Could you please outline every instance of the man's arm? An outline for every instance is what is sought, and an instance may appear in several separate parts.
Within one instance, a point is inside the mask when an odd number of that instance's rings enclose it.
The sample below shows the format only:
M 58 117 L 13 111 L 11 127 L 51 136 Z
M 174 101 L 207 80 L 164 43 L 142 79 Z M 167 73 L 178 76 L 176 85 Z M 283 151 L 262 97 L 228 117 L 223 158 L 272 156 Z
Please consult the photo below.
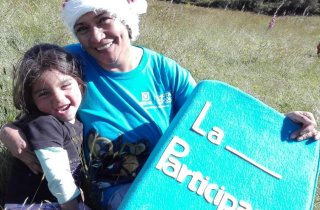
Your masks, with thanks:
M 306 139 L 310 138 L 314 138 L 316 140 L 320 140 L 320 131 L 317 130 L 317 124 L 314 116 L 312 113 L 303 111 L 294 111 L 286 114 L 285 113 L 286 117 L 287 117 L 296 123 L 302 124 L 302 125 L 301 129 L 299 129 L 293 132 L 291 136 L 292 139 L 296 139 L 300 141 Z
M 24 135 L 18 127 L 11 123 L 10 123 L 1 127 L 0 134 L 0 140 L 13 156 L 17 158 L 26 164 L 33 173 L 37 174 L 42 171 L 39 163 L 38 160 L 35 155 L 29 148 Z

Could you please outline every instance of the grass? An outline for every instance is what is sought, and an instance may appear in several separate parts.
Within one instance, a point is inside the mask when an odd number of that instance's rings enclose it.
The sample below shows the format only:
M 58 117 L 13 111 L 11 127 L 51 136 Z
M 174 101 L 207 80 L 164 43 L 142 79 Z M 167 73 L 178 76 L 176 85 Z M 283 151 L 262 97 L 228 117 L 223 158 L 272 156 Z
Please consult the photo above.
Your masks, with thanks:
M 0 56 L 0 72 L 1 76 L 0 85 L 0 97 L 1 101 L 0 108 L 0 124 L 13 120 L 16 115 L 16 110 L 13 108 L 11 100 L 11 73 L 12 67 L 28 48 L 39 42 L 46 42 L 55 43 L 63 45 L 70 41 L 71 37 L 66 31 L 60 20 L 59 13 L 60 7 L 58 6 L 61 1 L 57 0 L 52 0 L 48 1 L 42 0 L 23 0 L 25 1 L 14 0 L 10 1 L 0 0 L 1 5 L 0 20 L 0 25 L 2 26 L 2 30 L 0 34 L 1 49 Z
M 10 164 L 8 164 L 10 161 L 10 155 L 7 153 L 2 144 L 0 144 L 0 164 L 1 162 L 0 169 L 1 173 L 0 182 L 0 209 L 2 209 L 4 196 L 5 196 L 5 191 L 6 183 L 5 183 L 7 176 L 8 178 L 10 174 L 9 173 Z
M 320 111 L 317 105 L 320 88 L 317 81 L 320 70 L 319 65 L 320 61 L 316 54 L 316 45 L 320 40 L 319 17 L 281 17 L 277 19 L 275 27 L 267 32 L 267 28 L 270 17 L 256 14 L 192 7 L 194 6 L 176 5 L 166 9 L 166 5 L 159 4 L 149 9 L 147 17 L 152 20 L 143 24 L 142 29 L 141 43 L 166 55 L 176 60 L 191 71 L 197 80 L 208 79 L 217 79 L 231 84 L 253 95 L 281 112 L 287 112 L 291 110 L 310 110 L 319 118 Z
M 308 17 L 290 16 L 278 17 L 274 28 L 267 30 L 268 24 L 271 18 L 263 15 L 233 11 L 194 7 L 189 5 L 178 5 L 152 0 L 148 0 L 149 5 L 148 13 L 141 18 L 141 36 L 136 43 L 160 52 L 177 61 L 183 66 L 189 69 L 197 81 L 208 79 L 220 80 L 237 87 L 261 100 L 282 113 L 294 110 L 306 110 L 314 113 L 319 123 L 320 115 L 319 97 L 320 91 L 319 79 L 320 71 L 320 59 L 316 54 L 316 46 L 320 40 L 320 16 Z M 65 28 L 60 19 L 61 0 L 13 0 L 9 1 L 1 0 L 0 22 L 2 29 L 0 35 L 1 46 L 0 55 L 0 124 L 13 120 L 17 112 L 12 106 L 11 97 L 11 71 L 12 67 L 25 50 L 39 42 L 48 42 L 63 45 L 76 41 Z M 6 163 L 9 157 L 6 151 L 0 144 L 0 207 L 3 203 L 5 181 L 8 176 Z M 314 209 L 320 209 L 318 191 Z

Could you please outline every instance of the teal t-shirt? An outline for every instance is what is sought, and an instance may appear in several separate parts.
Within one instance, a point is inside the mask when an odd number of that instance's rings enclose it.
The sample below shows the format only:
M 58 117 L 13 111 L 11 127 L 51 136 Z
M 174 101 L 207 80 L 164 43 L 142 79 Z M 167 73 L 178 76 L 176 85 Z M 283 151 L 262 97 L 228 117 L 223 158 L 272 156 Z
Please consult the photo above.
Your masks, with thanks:
M 141 139 L 147 140 L 150 144 L 151 150 L 165 131 L 178 111 L 192 91 L 196 84 L 190 73 L 185 69 L 180 66 L 174 61 L 160 54 L 143 47 L 143 55 L 139 65 L 134 69 L 129 72 L 122 73 L 108 71 L 104 69 L 87 53 L 77 44 L 66 46 L 67 50 L 79 57 L 83 68 L 84 79 L 87 84 L 86 93 L 78 113 L 80 119 L 84 125 L 84 132 L 85 138 L 92 130 L 100 136 L 106 137 L 112 141 L 122 135 L 122 142 L 134 142 Z
M 142 47 L 143 55 L 138 67 L 128 72 L 114 72 L 103 69 L 96 60 L 83 50 L 79 44 L 75 44 L 65 47 L 69 52 L 78 57 L 82 67 L 83 77 L 87 85 L 86 92 L 79 110 L 78 115 L 84 126 L 84 149 L 89 167 L 89 175 L 93 185 L 92 192 L 96 188 L 98 192 L 97 196 L 102 208 L 107 207 L 117 191 L 123 184 L 132 182 L 148 157 L 154 147 L 169 125 L 172 120 L 193 90 L 196 84 L 190 73 L 172 60 L 160 54 Z

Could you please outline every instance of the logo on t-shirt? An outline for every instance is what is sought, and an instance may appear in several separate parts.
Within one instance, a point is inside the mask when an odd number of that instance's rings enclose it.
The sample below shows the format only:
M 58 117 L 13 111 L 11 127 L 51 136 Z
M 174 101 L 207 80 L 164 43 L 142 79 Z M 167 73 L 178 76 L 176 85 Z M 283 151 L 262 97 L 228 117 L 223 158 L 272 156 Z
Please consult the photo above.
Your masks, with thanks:
M 152 98 L 150 92 L 142 92 L 141 95 L 141 102 L 140 102 L 143 107 L 148 109 L 153 108 L 162 108 L 171 105 L 172 100 L 172 96 L 170 92 L 165 93 L 158 95 L 154 95 Z
M 142 101 L 149 101 L 150 99 L 150 93 L 148 92 L 143 92 L 141 93 L 142 97 Z

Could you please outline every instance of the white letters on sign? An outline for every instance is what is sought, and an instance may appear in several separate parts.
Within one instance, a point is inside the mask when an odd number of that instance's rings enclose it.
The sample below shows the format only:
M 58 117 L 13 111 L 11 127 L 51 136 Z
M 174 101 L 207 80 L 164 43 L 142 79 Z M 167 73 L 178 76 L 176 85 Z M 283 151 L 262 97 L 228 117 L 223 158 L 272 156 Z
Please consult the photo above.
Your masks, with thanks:
M 210 183 L 210 176 L 205 176 L 200 172 L 191 170 L 187 165 L 182 162 L 183 158 L 187 157 L 191 150 L 190 145 L 185 141 L 177 136 L 174 136 L 157 163 L 156 168 L 168 176 L 183 184 L 186 180 L 190 180 L 187 187 L 190 191 L 194 192 L 203 197 L 205 201 L 218 207 L 217 210 L 229 209 L 236 210 L 251 210 L 252 208 L 251 204 L 243 200 L 239 200 L 227 192 L 226 191 L 224 186 L 220 186 L 215 183 Z M 206 138 L 211 143 L 217 146 L 221 146 L 224 136 L 224 131 L 220 128 L 216 126 L 212 126 L 212 130 L 206 131 L 202 129 L 201 125 L 205 119 L 211 105 L 211 102 L 206 102 L 191 128 L 192 131 Z M 283 177 L 271 170 L 239 151 L 229 145 L 225 145 L 225 150 L 238 157 L 268 174 L 278 179 Z
M 187 156 L 190 151 L 190 147 L 188 143 L 176 136 L 174 136 L 164 152 L 156 166 L 157 169 L 161 171 L 166 175 L 172 178 L 181 183 L 185 181 L 187 177 L 192 178 L 188 184 L 188 189 L 193 192 L 195 192 L 199 195 L 204 197 L 205 201 L 216 206 L 218 210 L 228 209 L 241 210 L 252 210 L 251 205 L 247 202 L 241 200 L 239 201 L 233 196 L 225 191 L 225 187 L 219 187 L 218 184 L 213 183 L 209 183 L 210 177 L 204 177 L 202 173 L 198 171 L 194 171 L 190 170 L 187 166 L 179 161 L 179 159 Z

